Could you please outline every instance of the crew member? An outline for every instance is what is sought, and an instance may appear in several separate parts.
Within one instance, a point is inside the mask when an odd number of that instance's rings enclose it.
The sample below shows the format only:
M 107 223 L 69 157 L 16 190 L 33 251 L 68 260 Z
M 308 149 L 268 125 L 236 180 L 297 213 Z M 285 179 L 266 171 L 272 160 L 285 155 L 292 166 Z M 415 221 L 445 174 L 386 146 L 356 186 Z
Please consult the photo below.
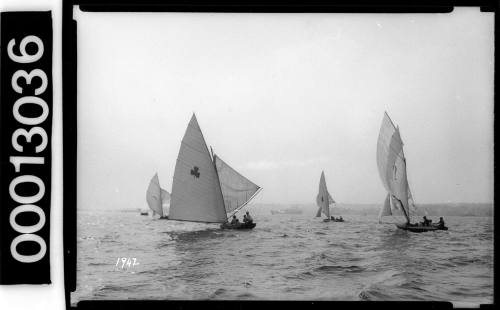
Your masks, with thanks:
M 249 211 L 246 211 L 246 216 L 244 217 L 244 221 L 246 220 L 245 224 L 246 222 L 251 223 L 253 222 L 253 218 L 250 216 Z
M 233 215 L 233 217 L 230 224 L 235 225 L 233 224 L 238 224 L 239 222 L 239 221 L 236 216 L 237 215 Z

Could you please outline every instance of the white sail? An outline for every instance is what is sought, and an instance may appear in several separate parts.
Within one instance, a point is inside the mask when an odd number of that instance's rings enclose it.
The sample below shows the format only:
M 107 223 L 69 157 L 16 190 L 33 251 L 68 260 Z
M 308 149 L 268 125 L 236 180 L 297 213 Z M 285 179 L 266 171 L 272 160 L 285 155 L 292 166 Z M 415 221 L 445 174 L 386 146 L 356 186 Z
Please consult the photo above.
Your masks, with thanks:
M 163 217 L 166 213 L 163 206 L 166 202 L 170 201 L 170 193 L 160 187 L 159 179 L 157 173 L 156 173 L 151 180 L 149 186 L 147 190 L 146 199 L 148 204 L 150 208 L 153 212 L 153 215 L 157 214 Z
M 147 202 L 151 210 L 153 210 L 153 214 L 158 214 L 163 217 L 162 200 L 162 195 L 161 193 L 162 189 L 160 188 L 159 179 L 157 174 L 155 174 L 151 180 L 147 190 L 146 197 Z
M 171 203 L 169 215 L 169 219 L 204 222 L 217 222 L 221 223 L 227 221 L 222 194 L 216 170 L 194 113 L 182 140 L 175 168 L 172 188 Z
M 384 204 L 379 213 L 379 221 L 382 217 L 386 216 L 390 216 L 392 215 L 391 208 L 391 198 L 389 193 L 388 193 L 384 202 Z
M 319 185 L 319 191 L 316 200 L 317 204 L 321 209 L 322 213 L 326 215 L 328 219 L 330 219 L 330 215 L 329 204 L 330 199 L 329 198 L 331 197 L 328 192 L 325 179 L 324 172 L 322 172 Z
M 163 189 L 161 189 L 161 200 L 163 205 L 165 202 L 169 202 L 170 200 L 170 193 L 167 193 L 169 192 Z
M 392 196 L 402 207 L 403 213 L 409 222 L 408 190 L 408 187 L 406 171 L 406 163 L 403 151 L 403 143 L 399 133 L 399 129 L 394 126 L 386 112 L 380 130 L 377 146 L 377 163 L 380 177 L 385 188 Z
M 237 210 L 247 204 L 255 195 L 259 190 L 261 188 L 240 174 L 216 155 L 214 155 L 214 161 L 217 172 L 224 201 L 225 208 L 227 213 Z
M 320 205 L 316 214 L 316 217 L 321 217 L 322 209 L 322 208 Z M 319 195 L 318 196 L 319 198 Z
M 163 214 L 165 215 L 169 213 L 169 209 L 171 196 L 169 192 L 163 189 L 161 189 L 161 195 Z
M 328 197 L 329 203 L 330 204 L 336 203 L 330 194 L 331 193 L 328 193 Z
M 317 204 L 319 207 L 317 212 L 316 217 L 321 217 L 321 215 L 323 207 L 321 205 L 321 198 L 319 193 L 318 192 L 317 199 Z M 331 196 L 329 192 L 328 195 L 328 201 L 329 205 L 335 203 L 334 199 Z

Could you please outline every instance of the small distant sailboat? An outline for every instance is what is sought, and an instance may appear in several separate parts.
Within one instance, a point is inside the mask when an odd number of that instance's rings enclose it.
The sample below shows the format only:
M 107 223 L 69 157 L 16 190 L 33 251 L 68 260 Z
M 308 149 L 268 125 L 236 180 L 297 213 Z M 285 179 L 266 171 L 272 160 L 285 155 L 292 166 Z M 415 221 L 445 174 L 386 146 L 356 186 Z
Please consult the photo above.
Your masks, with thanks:
M 157 213 L 160 217 L 160 219 L 169 219 L 164 209 L 165 204 L 170 201 L 170 194 L 165 190 L 160 187 L 159 179 L 157 172 L 151 180 L 149 186 L 147 190 L 146 197 L 147 202 L 150 208 L 153 212 L 153 216 Z
M 235 225 L 228 224 L 228 218 L 246 205 L 259 192 L 261 188 L 234 170 L 218 156 L 210 153 L 196 118 L 194 112 L 181 143 L 174 173 L 169 218 L 173 220 L 213 223 L 222 223 L 221 228 L 232 229 L 253 229 L 256 224 L 252 222 Z
M 390 216 L 401 212 L 407 222 L 396 224 L 398 228 L 414 232 L 421 232 L 433 230 L 446 230 L 449 228 L 437 224 L 433 224 L 426 226 L 416 223 L 412 224 L 410 220 L 410 211 L 416 209 L 407 179 L 406 161 L 403 150 L 403 143 L 400 135 L 399 128 L 395 126 L 386 111 L 385 112 L 378 139 L 377 148 L 377 164 L 380 177 L 385 188 L 388 192 L 382 208 L 379 214 L 379 223 L 384 216 Z
M 326 184 L 324 172 L 322 171 L 321 178 L 320 176 L 319 191 L 316 200 L 317 206 L 319 207 L 315 217 L 321 217 L 322 212 L 327 218 L 322 221 L 327 222 L 332 221 L 337 222 L 341 222 L 345 221 L 340 217 L 340 219 L 336 219 L 330 215 L 330 205 L 335 203 L 334 199 L 333 199 L 328 191 Z

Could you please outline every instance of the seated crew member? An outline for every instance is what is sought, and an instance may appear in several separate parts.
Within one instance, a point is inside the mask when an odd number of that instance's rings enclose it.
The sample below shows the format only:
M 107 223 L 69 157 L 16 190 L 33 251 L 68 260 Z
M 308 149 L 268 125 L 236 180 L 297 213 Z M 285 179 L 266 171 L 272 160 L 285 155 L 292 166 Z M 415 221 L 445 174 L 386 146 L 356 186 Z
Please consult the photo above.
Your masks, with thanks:
M 423 226 L 428 226 L 430 222 L 426 217 L 427 216 L 423 216 L 423 220 L 425 221 L 422 222 Z
M 230 224 L 232 225 L 240 223 L 239 222 L 239 221 L 236 216 L 237 215 L 233 215 L 233 217 Z
M 253 222 L 253 218 L 250 216 L 249 211 L 246 211 L 246 218 L 245 216 L 246 222 L 251 223 Z
M 438 224 L 438 227 L 444 227 L 445 225 L 445 221 L 444 223 L 443 217 L 440 217 L 440 218 L 437 224 Z
M 339 221 L 343 221 L 343 220 L 342 216 L 339 216 Z

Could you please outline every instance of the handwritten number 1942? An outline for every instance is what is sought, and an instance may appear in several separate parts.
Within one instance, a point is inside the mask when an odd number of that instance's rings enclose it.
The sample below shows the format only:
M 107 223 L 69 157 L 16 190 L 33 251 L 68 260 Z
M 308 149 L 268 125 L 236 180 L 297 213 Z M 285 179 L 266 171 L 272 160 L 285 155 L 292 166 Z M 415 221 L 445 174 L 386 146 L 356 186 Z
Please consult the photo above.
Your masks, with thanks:
M 123 269 L 127 268 L 128 269 L 137 265 L 139 265 L 136 258 L 118 257 L 117 260 L 115 267 L 120 268 L 118 269 Z

